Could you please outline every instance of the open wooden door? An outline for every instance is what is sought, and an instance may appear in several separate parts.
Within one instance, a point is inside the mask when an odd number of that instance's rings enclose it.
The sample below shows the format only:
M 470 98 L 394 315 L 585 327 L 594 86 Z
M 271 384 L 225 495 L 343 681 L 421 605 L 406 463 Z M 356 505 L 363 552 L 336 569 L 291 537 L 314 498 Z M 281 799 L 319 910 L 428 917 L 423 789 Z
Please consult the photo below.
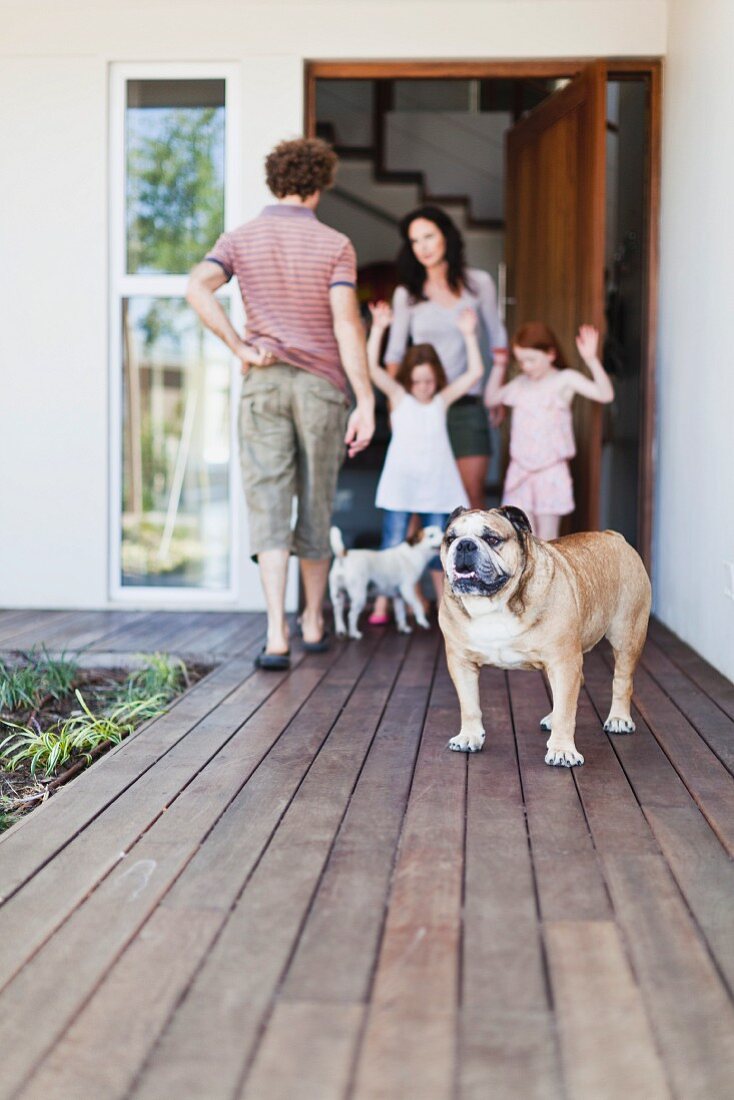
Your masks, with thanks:
M 507 139 L 507 226 L 506 247 L 508 302 L 508 332 L 528 320 L 544 320 L 555 331 L 570 363 L 581 365 L 573 342 L 580 323 L 589 321 L 603 333 L 604 311 L 606 82 L 606 66 L 602 61 L 589 64 L 563 88 L 550 96 L 509 131 Z M 572 468 L 577 509 L 570 519 L 570 530 L 596 529 L 599 525 L 602 409 L 598 404 L 576 398 L 574 412 L 577 452 Z

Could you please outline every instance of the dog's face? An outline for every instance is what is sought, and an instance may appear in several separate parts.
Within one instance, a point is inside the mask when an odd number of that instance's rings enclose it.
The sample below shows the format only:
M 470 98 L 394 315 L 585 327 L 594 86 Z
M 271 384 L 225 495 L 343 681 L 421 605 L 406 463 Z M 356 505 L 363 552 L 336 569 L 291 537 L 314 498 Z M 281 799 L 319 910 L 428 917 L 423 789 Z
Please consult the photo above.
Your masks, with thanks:
M 440 527 L 434 525 L 425 527 L 419 531 L 416 537 L 414 545 L 419 545 L 423 548 L 435 552 L 439 551 L 444 537 L 444 533 Z
M 460 596 L 495 596 L 522 572 L 526 558 L 527 538 L 531 531 L 528 519 L 520 509 L 506 507 L 487 511 L 458 509 L 449 517 L 441 549 L 441 559 L 448 582 L 453 592 Z

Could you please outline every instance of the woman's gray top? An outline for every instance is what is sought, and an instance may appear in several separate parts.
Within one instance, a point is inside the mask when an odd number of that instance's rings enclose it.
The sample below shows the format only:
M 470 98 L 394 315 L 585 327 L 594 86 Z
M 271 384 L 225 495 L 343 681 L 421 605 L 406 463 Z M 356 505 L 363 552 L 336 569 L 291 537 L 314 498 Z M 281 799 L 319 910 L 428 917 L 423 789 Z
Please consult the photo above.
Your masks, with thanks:
M 441 361 L 450 383 L 467 369 L 466 345 L 457 323 L 460 313 L 467 308 L 475 309 L 480 319 L 480 342 L 484 355 L 491 354 L 491 348 L 507 348 L 507 333 L 499 317 L 496 292 L 493 280 L 487 272 L 476 269 L 466 269 L 467 283 L 454 306 L 443 306 L 428 300 L 411 302 L 408 289 L 401 285 L 395 290 L 392 301 L 393 319 L 384 360 L 389 363 L 402 361 L 410 339 L 413 344 L 429 343 L 433 345 Z M 483 382 L 479 380 L 469 392 L 473 394 L 481 394 Z M 481 328 L 486 330 L 485 340 L 481 339 Z

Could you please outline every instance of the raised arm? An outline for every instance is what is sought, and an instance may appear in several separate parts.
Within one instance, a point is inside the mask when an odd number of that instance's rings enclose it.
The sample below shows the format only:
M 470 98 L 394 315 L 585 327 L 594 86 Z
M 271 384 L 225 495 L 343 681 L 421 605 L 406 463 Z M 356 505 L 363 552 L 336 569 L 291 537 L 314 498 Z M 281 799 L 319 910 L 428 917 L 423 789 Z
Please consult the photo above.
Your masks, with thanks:
M 392 310 L 386 302 L 379 302 L 369 307 L 372 317 L 372 324 L 367 344 L 367 352 L 370 377 L 374 385 L 389 398 L 394 408 L 404 396 L 405 390 L 395 379 L 389 371 L 380 366 L 379 358 L 382 341 L 385 331 L 392 323 Z
M 482 358 L 477 336 L 478 317 L 473 309 L 466 309 L 459 315 L 458 324 L 464 338 L 467 354 L 467 369 L 456 379 L 439 392 L 442 400 L 447 407 L 466 394 L 476 382 L 480 380 L 484 372 L 484 364 Z
M 366 357 L 364 330 L 354 287 L 346 284 L 336 284 L 329 290 L 334 332 L 338 344 L 341 361 L 355 396 L 356 404 L 349 418 L 345 440 L 350 458 L 368 446 L 374 433 L 374 396 L 370 385 Z
M 399 285 L 394 292 L 392 302 L 392 319 L 390 323 L 390 333 L 384 359 L 387 371 L 394 378 L 404 357 L 407 347 L 410 328 L 410 308 L 408 292 L 405 287 Z
M 563 388 L 603 404 L 608 404 L 615 398 L 613 385 L 598 356 L 599 333 L 595 327 L 590 325 L 582 325 L 576 338 L 576 344 L 579 354 L 592 375 L 591 379 L 576 370 L 562 371 Z
M 190 273 L 186 293 L 186 301 L 195 311 L 204 325 L 223 341 L 226 345 L 240 361 L 245 372 L 252 365 L 265 365 L 272 361 L 273 357 L 269 352 L 246 343 L 237 333 L 222 306 L 215 296 L 216 291 L 231 278 L 220 264 L 209 260 L 205 260 L 196 265 Z
M 494 359 L 500 357 L 495 354 L 501 351 L 506 357 L 508 342 L 506 329 L 500 317 L 496 290 L 494 282 L 490 275 L 486 271 L 475 272 L 474 277 L 477 284 L 478 309 L 487 330 Z
M 484 404 L 489 409 L 496 409 L 513 403 L 511 399 L 514 388 L 514 380 L 508 383 L 505 382 L 508 363 L 507 355 L 501 356 L 497 355 L 494 360 L 492 369 L 490 373 L 484 395 Z

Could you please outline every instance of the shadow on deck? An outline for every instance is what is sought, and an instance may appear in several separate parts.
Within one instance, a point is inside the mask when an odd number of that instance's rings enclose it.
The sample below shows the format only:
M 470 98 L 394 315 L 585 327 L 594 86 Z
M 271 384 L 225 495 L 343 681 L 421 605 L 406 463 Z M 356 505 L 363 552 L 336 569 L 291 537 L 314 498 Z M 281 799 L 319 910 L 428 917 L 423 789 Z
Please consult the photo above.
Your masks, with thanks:
M 97 660 L 158 649 L 219 663 L 171 708 L 0 838 L 0 1097 L 106 1100 L 111 1097 L 274 1100 L 506 1098 L 734 1096 L 734 904 L 733 686 L 659 625 L 654 624 L 636 681 L 635 736 L 605 736 L 600 727 L 612 692 L 609 662 L 602 648 L 587 656 L 576 738 L 587 764 L 573 771 L 546 767 L 539 718 L 550 708 L 541 674 L 487 670 L 481 676 L 488 746 L 472 758 L 445 750 L 459 713 L 437 630 L 406 639 L 386 630 L 307 658 L 296 647 L 290 674 L 252 671 L 265 624 L 258 614 L 0 612 L 0 648 L 86 649 Z

